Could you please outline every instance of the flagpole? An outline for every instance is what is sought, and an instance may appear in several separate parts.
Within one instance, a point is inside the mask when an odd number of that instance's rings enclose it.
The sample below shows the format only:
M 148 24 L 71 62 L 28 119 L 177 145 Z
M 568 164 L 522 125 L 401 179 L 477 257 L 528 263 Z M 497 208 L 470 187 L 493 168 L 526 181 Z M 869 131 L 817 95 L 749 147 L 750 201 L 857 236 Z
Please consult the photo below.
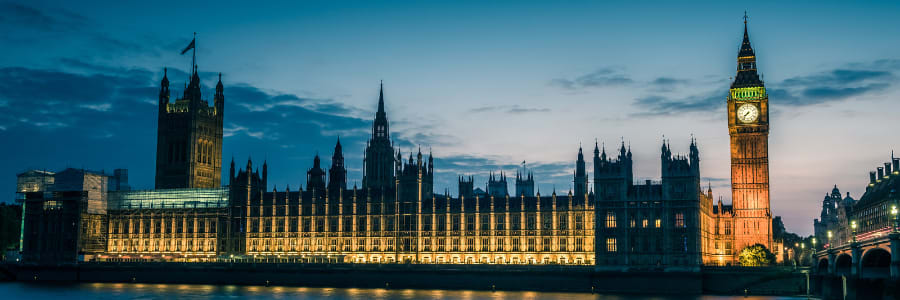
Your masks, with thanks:
M 193 50 L 192 58 L 192 62 L 191 71 L 193 74 L 193 69 L 195 68 L 196 64 L 196 32 L 194 32 L 193 42 L 194 46 L 192 50 Z

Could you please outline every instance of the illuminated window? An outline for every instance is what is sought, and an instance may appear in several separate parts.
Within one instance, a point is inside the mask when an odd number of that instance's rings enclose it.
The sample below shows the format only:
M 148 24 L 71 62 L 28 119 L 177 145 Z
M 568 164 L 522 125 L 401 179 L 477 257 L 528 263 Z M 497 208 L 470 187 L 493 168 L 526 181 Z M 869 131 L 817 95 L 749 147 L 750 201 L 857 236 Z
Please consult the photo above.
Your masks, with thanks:
M 676 213 L 675 220 L 675 227 L 678 228 L 684 228 L 685 226 L 684 218 L 684 214 L 679 212 L 680 213 Z
M 566 214 L 564 213 L 560 213 L 558 216 L 558 230 L 568 230 L 568 219 Z
M 660 228 L 661 226 L 661 219 L 659 219 L 657 218 L 654 223 L 655 228 Z
M 606 241 L 607 252 L 616 252 L 617 250 L 616 239 L 614 238 L 607 238 Z
M 536 228 L 536 216 L 533 214 L 529 213 L 526 217 L 526 229 L 529 230 L 535 230 Z
M 614 212 L 612 211 L 608 211 L 606 217 L 606 228 L 615 228 L 616 226 L 616 216 Z
M 423 230 L 426 231 L 431 231 L 432 225 L 432 220 L 431 216 L 424 216 L 423 219 Z
M 642 223 L 641 223 L 642 228 L 647 228 L 649 223 L 647 219 L 642 219 Z

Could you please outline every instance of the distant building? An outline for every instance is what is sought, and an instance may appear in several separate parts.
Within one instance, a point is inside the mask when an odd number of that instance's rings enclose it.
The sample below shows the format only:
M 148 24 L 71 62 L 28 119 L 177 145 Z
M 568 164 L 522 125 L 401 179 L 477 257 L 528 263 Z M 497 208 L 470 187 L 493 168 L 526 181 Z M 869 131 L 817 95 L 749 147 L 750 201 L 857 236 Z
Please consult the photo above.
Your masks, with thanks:
M 850 222 L 855 221 L 858 226 L 855 230 L 857 240 L 865 240 L 885 235 L 891 231 L 895 225 L 893 218 L 890 212 L 893 207 L 900 207 L 900 170 L 900 158 L 895 158 L 892 154 L 891 161 L 883 163 L 883 167 L 878 167 L 869 174 L 869 183 L 864 194 L 854 203 L 850 204 L 849 215 Z M 848 238 L 837 240 L 832 240 L 835 246 L 849 244 L 853 238 L 854 230 L 845 225 L 843 230 L 849 233 Z
M 22 231 L 22 244 L 21 248 L 24 260 L 45 262 L 60 261 L 71 261 L 89 258 L 106 252 L 107 236 L 107 193 L 110 189 L 109 183 L 111 177 L 116 183 L 116 188 L 128 186 L 127 177 L 120 177 L 128 172 L 117 170 L 111 175 L 99 172 L 70 168 L 56 173 L 37 171 L 29 171 L 19 174 L 17 182 L 21 184 L 17 198 L 21 199 L 24 211 Z
M 533 174 L 532 172 L 528 172 L 523 174 L 517 172 L 516 177 L 516 181 L 515 186 L 516 192 L 514 196 L 518 197 L 520 196 L 533 197 L 535 194 L 535 184 Z
M 822 210 L 818 219 L 814 219 L 814 235 L 821 246 L 826 248 L 832 246 L 832 243 L 836 242 L 840 244 L 851 239 L 851 233 L 847 230 L 849 227 L 849 222 L 850 210 L 856 202 L 847 191 L 846 197 L 842 198 L 841 193 L 836 184 L 830 193 L 826 193 L 822 203 Z M 829 232 L 832 232 L 829 238 Z
M 19 247 L 21 240 L 22 208 L 21 204 L 14 204 L 0 203 L 0 254 L 6 256 L 6 261 L 15 261 L 19 256 Z
M 495 175 L 492 171 L 489 175 L 488 183 L 486 187 L 488 195 L 495 197 L 505 197 L 509 195 L 508 188 L 508 183 L 505 175 L 502 170 L 499 175 Z

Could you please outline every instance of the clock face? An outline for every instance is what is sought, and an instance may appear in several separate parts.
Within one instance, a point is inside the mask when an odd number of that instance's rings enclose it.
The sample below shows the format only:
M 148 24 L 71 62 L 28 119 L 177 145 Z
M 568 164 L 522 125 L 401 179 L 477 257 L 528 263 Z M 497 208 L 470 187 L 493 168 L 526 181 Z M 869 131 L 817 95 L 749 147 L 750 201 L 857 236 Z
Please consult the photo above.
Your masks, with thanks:
M 745 103 L 738 107 L 737 112 L 737 119 L 743 123 L 751 123 L 756 122 L 759 116 L 759 111 L 756 105 L 748 103 Z

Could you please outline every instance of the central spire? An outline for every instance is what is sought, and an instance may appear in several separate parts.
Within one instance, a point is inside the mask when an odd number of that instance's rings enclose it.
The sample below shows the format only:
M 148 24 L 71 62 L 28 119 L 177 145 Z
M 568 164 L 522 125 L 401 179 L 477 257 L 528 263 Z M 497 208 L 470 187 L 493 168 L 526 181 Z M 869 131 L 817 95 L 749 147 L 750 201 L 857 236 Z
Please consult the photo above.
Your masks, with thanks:
M 373 139 L 389 139 L 389 126 L 384 107 L 384 103 L 383 82 L 381 82 L 380 85 L 378 107 L 373 125 Z
M 376 113 L 383 114 L 384 114 L 384 102 L 383 85 L 383 81 L 381 81 L 380 84 L 379 98 L 378 107 L 378 112 Z
M 379 86 L 379 90 L 378 107 L 372 127 L 372 135 L 370 140 L 368 141 L 364 158 L 364 167 L 363 186 L 366 188 L 376 188 L 382 190 L 389 190 L 393 187 L 395 176 L 394 172 L 395 162 L 400 160 L 399 153 L 395 160 L 393 145 L 390 139 L 389 123 L 387 117 L 384 106 L 384 101 L 383 80 Z
M 737 73 L 732 84 L 731 88 L 762 87 L 763 83 L 758 74 L 755 54 L 750 41 L 747 22 L 749 18 L 745 11 L 744 20 L 744 31 L 743 38 L 737 59 Z

